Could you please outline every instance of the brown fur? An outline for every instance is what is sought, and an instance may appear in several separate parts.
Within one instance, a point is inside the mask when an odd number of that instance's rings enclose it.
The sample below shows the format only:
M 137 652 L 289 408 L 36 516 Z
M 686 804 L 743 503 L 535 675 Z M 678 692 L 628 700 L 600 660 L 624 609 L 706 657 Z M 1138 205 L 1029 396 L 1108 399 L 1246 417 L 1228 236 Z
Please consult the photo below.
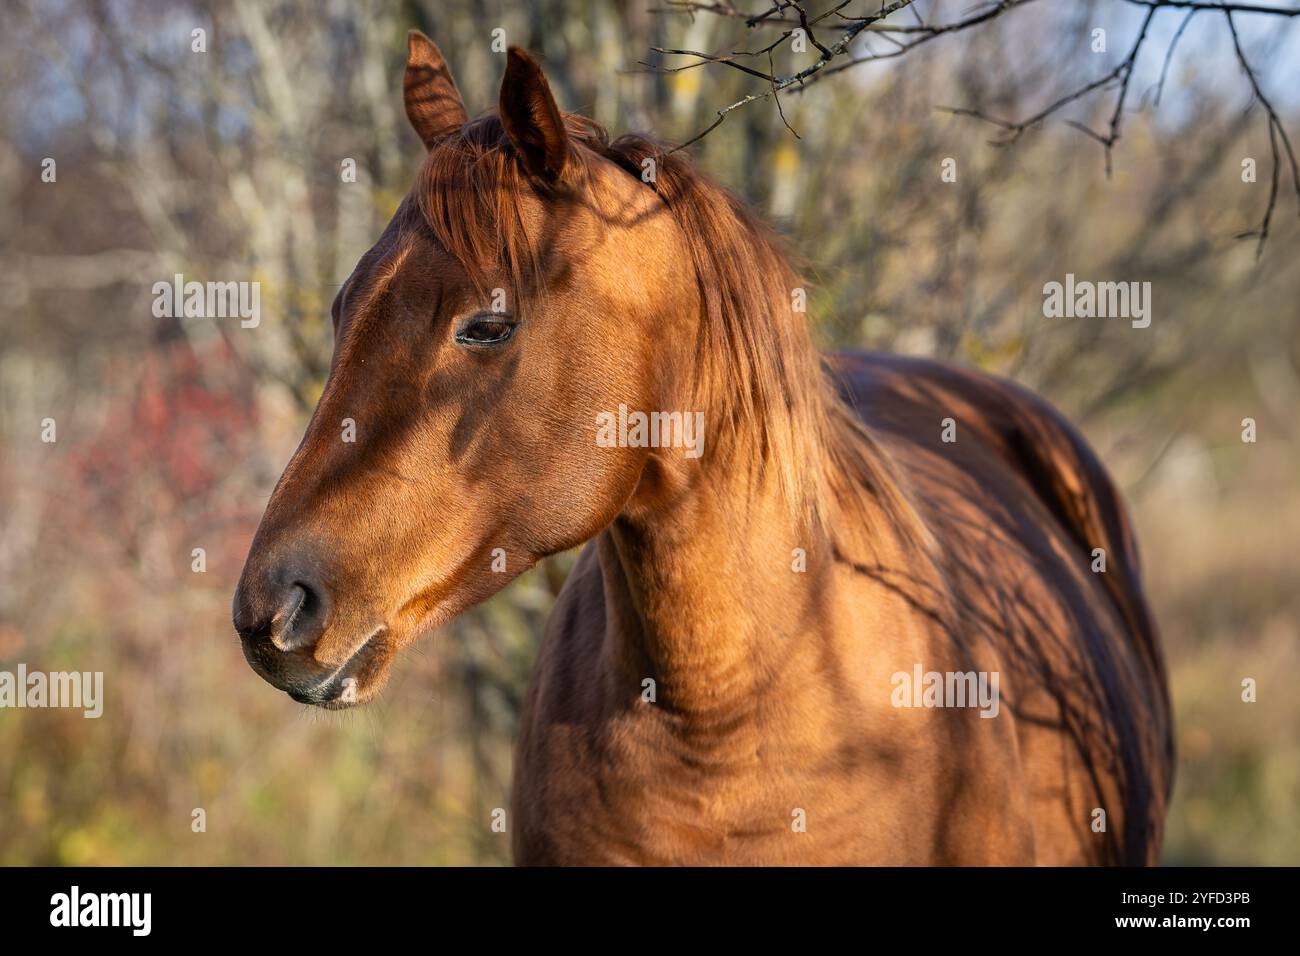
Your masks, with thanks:
M 594 122 L 558 112 L 541 71 L 519 50 L 510 51 L 498 115 L 467 122 L 444 61 L 429 40 L 412 40 L 406 87 L 408 114 L 429 150 L 412 194 L 335 301 L 336 350 L 329 380 L 303 442 L 273 494 L 236 595 L 235 616 L 251 664 L 271 682 L 319 706 L 347 706 L 341 687 L 350 678 L 359 703 L 381 690 L 396 652 L 546 556 L 589 540 L 548 622 L 522 716 L 510 824 L 518 863 L 1153 863 L 1172 774 L 1170 713 L 1158 640 L 1143 598 L 1136 550 L 1120 499 L 1099 463 L 1067 423 L 1039 399 L 1007 383 L 931 362 L 858 354 L 820 357 L 791 295 L 799 283 L 781 247 L 745 206 L 677 155 L 637 136 L 610 142 Z M 598 448 L 594 416 L 623 404 L 633 409 L 704 411 L 708 450 L 696 460 L 673 448 Z M 995 720 L 964 708 L 906 709 L 891 704 L 891 674 L 923 670 L 999 672 L 1003 708 Z M 515 336 L 491 349 L 464 349 L 452 337 L 499 289 L 504 291 Z M 958 442 L 939 442 L 942 418 L 957 421 Z M 1107 550 L 1107 573 L 1090 572 L 1094 547 Z M 338 440 L 343 418 L 356 420 L 357 442 Z M 506 574 L 490 570 L 498 548 L 507 556 Z M 1094 809 L 1106 811 L 1106 831 L 1093 832 Z

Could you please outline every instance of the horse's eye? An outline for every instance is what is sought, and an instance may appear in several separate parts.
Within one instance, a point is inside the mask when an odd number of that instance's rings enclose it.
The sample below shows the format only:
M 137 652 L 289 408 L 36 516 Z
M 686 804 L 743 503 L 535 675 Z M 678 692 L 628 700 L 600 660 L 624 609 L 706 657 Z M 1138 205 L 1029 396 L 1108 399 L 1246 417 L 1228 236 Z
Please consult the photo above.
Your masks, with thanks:
M 516 324 L 506 316 L 471 316 L 462 323 L 455 333 L 455 341 L 460 345 L 477 347 L 501 344 L 511 338 Z

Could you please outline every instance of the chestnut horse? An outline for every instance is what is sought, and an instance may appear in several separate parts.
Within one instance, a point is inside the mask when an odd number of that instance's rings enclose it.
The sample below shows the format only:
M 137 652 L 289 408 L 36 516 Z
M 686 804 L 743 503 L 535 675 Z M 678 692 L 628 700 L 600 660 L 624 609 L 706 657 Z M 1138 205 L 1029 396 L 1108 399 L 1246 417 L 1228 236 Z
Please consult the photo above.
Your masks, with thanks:
M 406 112 L 428 151 L 411 192 L 334 300 L 335 349 L 328 379 L 304 438 L 271 496 L 234 597 L 234 621 L 253 669 L 299 701 L 333 709 L 370 700 L 382 689 L 397 651 L 495 592 L 541 559 L 587 542 L 547 624 L 522 713 L 508 824 L 519 864 L 1142 864 L 1156 861 L 1172 774 L 1171 716 L 1161 649 L 1143 595 L 1135 544 L 1118 491 L 1076 431 L 1041 399 L 1007 382 L 939 363 L 866 353 L 818 354 L 798 302 L 802 289 L 771 231 L 682 156 L 635 135 L 610 142 L 597 123 L 559 110 L 540 68 L 517 47 L 509 51 L 496 114 L 470 120 L 445 61 L 430 39 L 412 32 L 404 86 Z

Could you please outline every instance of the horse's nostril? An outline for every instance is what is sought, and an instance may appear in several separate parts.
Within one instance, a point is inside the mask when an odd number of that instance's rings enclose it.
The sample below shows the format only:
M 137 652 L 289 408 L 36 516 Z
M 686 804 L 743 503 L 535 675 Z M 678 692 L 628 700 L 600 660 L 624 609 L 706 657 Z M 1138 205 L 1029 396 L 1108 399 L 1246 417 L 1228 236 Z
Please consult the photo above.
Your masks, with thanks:
M 273 645 L 281 651 L 291 651 L 312 643 L 312 628 L 305 626 L 320 605 L 319 597 L 308 585 L 298 582 L 291 586 L 279 610 L 271 621 L 270 638 Z
M 293 565 L 271 568 L 246 566 L 232 603 L 233 623 L 247 652 L 255 653 L 260 659 L 271 660 L 279 653 L 283 654 L 312 647 L 319 639 L 330 617 L 330 598 L 327 590 L 315 582 L 319 579 L 314 573 L 304 570 L 305 561 Z

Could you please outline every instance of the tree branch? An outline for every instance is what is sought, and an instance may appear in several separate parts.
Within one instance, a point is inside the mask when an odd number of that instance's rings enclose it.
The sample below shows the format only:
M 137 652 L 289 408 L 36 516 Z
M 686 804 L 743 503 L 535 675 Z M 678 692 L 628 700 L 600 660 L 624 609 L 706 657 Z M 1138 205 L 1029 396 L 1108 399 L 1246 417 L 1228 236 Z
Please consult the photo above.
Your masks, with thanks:
M 671 67 L 642 65 L 654 73 L 673 73 L 719 64 L 762 81 L 764 87 L 716 110 L 716 119 L 673 151 L 690 147 L 720 126 L 731 113 L 759 100 L 773 99 L 783 124 L 797 137 L 778 99 L 782 92 L 801 93 L 814 84 L 860 64 L 901 57 L 924 43 L 983 25 L 1034 0 L 992 0 L 961 20 L 928 25 L 910 0 L 883 1 L 875 12 L 856 17 L 844 12 L 852 0 L 837 2 L 820 14 L 810 14 L 805 0 L 772 0 L 768 8 L 753 13 L 724 0 L 669 0 L 654 12 L 691 16 L 707 14 L 743 22 L 748 31 L 781 30 L 775 39 L 760 46 L 713 53 L 684 49 L 653 48 L 662 55 L 694 57 L 693 62 Z M 1262 224 L 1240 237 L 1258 237 L 1257 256 L 1261 254 L 1278 200 L 1280 167 L 1286 161 L 1300 203 L 1300 169 L 1292 143 L 1272 102 L 1267 98 L 1241 46 L 1233 16 L 1264 15 L 1288 19 L 1300 17 L 1300 7 L 1274 7 L 1261 4 L 1196 0 L 1121 0 L 1147 10 L 1136 37 L 1123 61 L 1104 75 L 1061 96 L 1029 117 L 1013 120 L 995 117 L 971 107 L 938 107 L 954 115 L 971 117 L 1001 128 L 1005 135 L 991 143 L 1006 147 L 1066 107 L 1098 91 L 1115 88 L 1118 92 L 1104 133 L 1072 119 L 1065 123 L 1103 146 L 1106 175 L 1111 176 L 1113 149 L 1122 136 L 1123 118 L 1135 66 L 1158 11 L 1168 8 L 1187 12 L 1167 47 L 1153 102 L 1159 104 L 1175 49 L 1192 19 L 1203 11 L 1216 11 L 1225 17 L 1239 62 L 1248 79 L 1254 97 L 1266 110 L 1273 165 L 1271 189 Z M 777 75 L 773 65 L 775 52 L 801 33 L 818 54 L 813 64 L 788 75 Z M 895 46 L 889 52 L 854 55 L 854 42 L 869 33 L 878 33 Z M 908 9 L 916 22 L 909 24 L 884 23 L 891 14 Z M 767 69 L 737 61 L 757 57 L 767 58 Z M 819 37 L 817 31 L 836 33 L 833 39 Z

